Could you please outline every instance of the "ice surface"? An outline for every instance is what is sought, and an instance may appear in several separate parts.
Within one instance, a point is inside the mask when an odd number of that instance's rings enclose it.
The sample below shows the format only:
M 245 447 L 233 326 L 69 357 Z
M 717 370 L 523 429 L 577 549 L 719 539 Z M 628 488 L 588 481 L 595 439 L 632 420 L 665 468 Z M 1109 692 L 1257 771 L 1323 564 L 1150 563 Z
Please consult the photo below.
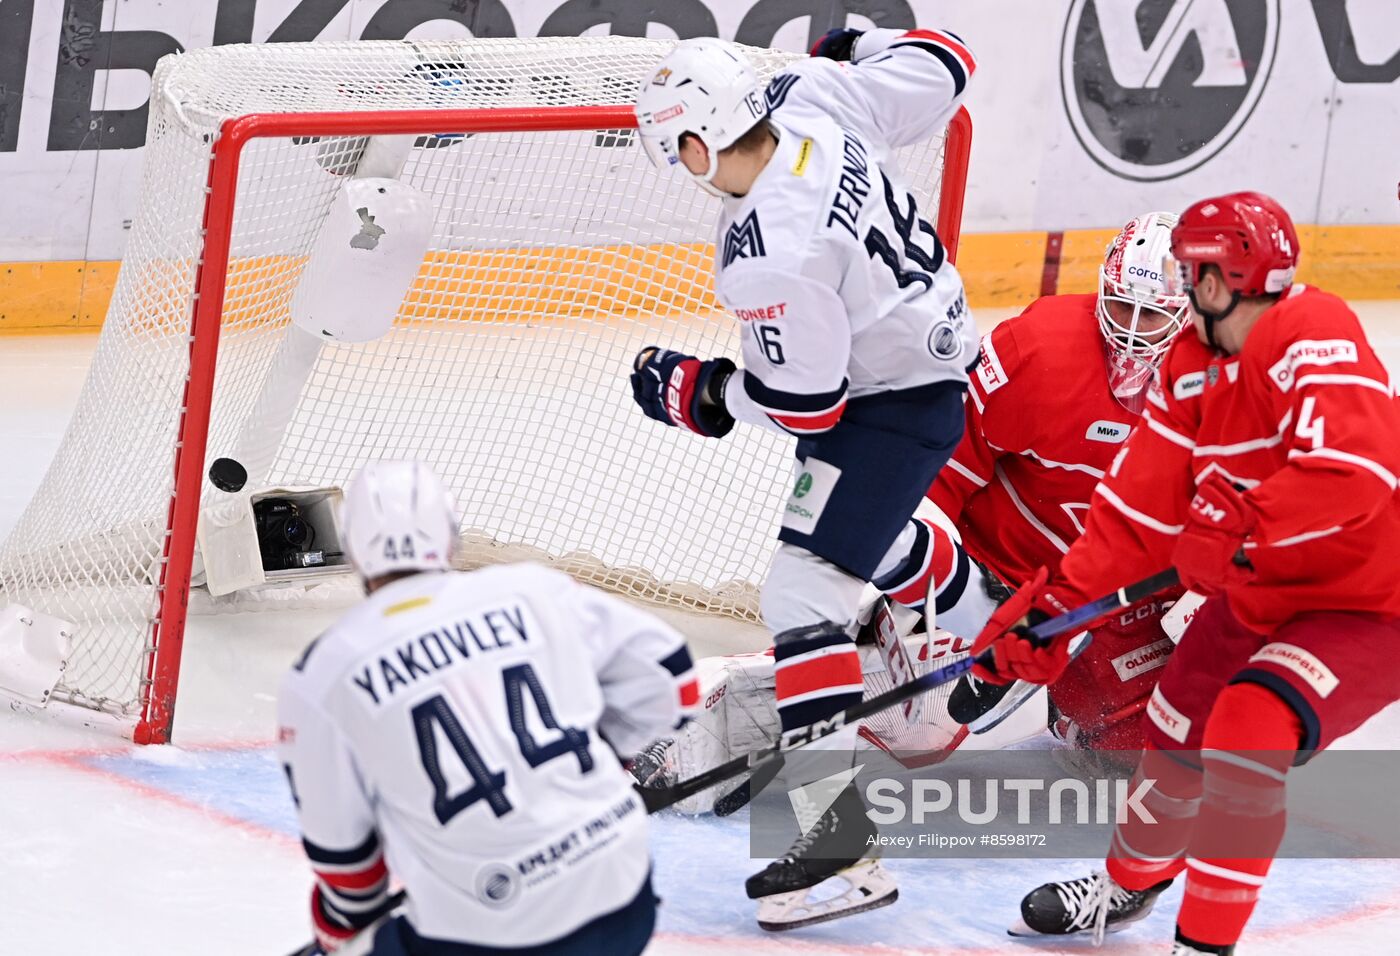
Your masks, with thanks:
M 323 610 L 193 617 L 188 637 L 174 747 L 138 749 L 103 733 L 13 714 L 0 715 L 0 954 L 105 954 L 126 956 L 283 954 L 309 938 L 305 902 L 310 876 L 295 836 L 292 809 L 270 747 L 276 681 L 304 644 L 335 616 Z M 1004 936 L 1022 894 L 1040 882 L 1084 872 L 1097 861 L 890 861 L 902 895 L 894 907 L 780 937 L 758 931 L 742 880 L 759 865 L 749 858 L 746 820 L 662 816 L 653 821 L 656 888 L 665 901 L 653 954 L 1089 953 L 1087 940 L 1041 947 Z M 1240 951 L 1251 954 L 1392 953 L 1400 936 L 1400 861 L 1280 861 L 1275 867 Z M 96 340 L 76 337 L 0 340 L 0 437 L 7 451 L 7 467 L 0 471 L 0 535 L 12 525 L 56 447 Z M 700 655 L 751 649 L 765 641 L 761 630 L 675 613 Z M 1145 923 L 1111 939 L 1105 953 L 1166 953 L 1179 890 L 1173 889 Z M 1392 369 L 1400 372 L 1400 304 L 1361 304 L 1375 344 Z M 1400 745 L 1400 708 L 1393 707 L 1344 742 L 1352 747 L 1394 748 Z

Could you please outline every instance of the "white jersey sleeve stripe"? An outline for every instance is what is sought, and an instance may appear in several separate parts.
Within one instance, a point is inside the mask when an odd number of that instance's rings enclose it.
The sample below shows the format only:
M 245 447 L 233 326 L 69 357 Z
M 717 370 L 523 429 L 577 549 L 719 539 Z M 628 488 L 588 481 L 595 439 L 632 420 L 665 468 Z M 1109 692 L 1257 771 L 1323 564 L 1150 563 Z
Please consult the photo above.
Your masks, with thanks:
M 1372 473 L 1386 484 L 1393 492 L 1397 487 L 1397 476 L 1383 466 L 1371 459 L 1335 449 L 1325 448 L 1319 448 L 1304 452 L 1290 449 L 1288 456 L 1290 460 L 1307 457 L 1328 459 L 1360 467 Z
M 984 487 L 988 484 L 988 480 L 981 477 L 973 472 L 954 458 L 950 458 L 945 466 L 978 487 Z
M 1144 412 L 1142 420 L 1150 430 L 1172 443 L 1186 449 L 1190 450 L 1195 448 L 1195 441 L 1183 435 L 1155 420 L 1149 409 Z
M 1115 493 L 1101 483 L 1095 489 L 1095 494 L 1101 497 L 1117 510 L 1131 520 L 1137 523 L 1163 534 L 1175 536 L 1182 532 L 1184 525 L 1171 525 L 1144 513 L 1128 505 Z
M 381 848 L 377 833 L 372 830 L 365 840 L 358 846 L 345 850 L 333 850 L 322 847 L 303 837 L 303 846 L 309 860 L 314 864 L 316 869 L 331 873 L 358 870 L 370 864 L 381 856 Z
M 745 371 L 743 378 L 743 386 L 748 398 L 776 424 L 785 430 L 798 435 L 815 434 L 827 431 L 837 423 L 845 409 L 848 383 L 844 378 L 840 387 L 832 392 L 817 394 L 802 394 L 783 391 L 766 386 L 752 373 Z
M 1327 384 L 1332 385 L 1353 385 L 1371 389 L 1390 397 L 1394 397 L 1394 391 L 1388 384 L 1366 376 L 1343 374 L 1325 374 L 1320 373 L 1301 376 L 1296 381 L 1296 387 L 1300 390 L 1306 386 Z
M 826 393 L 805 394 L 776 389 L 766 385 L 752 372 L 744 371 L 743 386 L 745 391 L 755 404 L 770 414 L 806 416 L 816 416 L 824 414 L 845 403 L 849 380 L 843 378 L 838 388 Z
M 966 46 L 955 36 L 945 31 L 925 30 L 913 30 L 891 44 L 890 51 L 911 47 L 915 47 L 936 57 L 947 69 L 953 80 L 956 95 L 961 95 L 976 69 L 976 60 Z

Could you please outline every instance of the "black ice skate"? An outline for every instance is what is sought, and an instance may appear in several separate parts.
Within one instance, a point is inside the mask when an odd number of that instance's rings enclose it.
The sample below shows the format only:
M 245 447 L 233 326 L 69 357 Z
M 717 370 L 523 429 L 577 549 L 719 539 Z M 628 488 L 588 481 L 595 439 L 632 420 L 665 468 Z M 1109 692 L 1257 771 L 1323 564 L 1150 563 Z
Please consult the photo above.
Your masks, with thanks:
M 1199 943 L 1183 936 L 1178 929 L 1171 956 L 1233 956 L 1235 949 L 1235 944 L 1223 945 L 1215 945 Z
M 675 742 L 674 738 L 663 738 L 654 742 L 626 764 L 626 768 L 636 781 L 638 786 L 645 788 L 663 788 L 673 785 L 677 779 L 672 752 Z
M 1146 917 L 1150 913 L 1156 898 L 1172 883 L 1170 879 L 1142 891 L 1130 891 L 1118 885 L 1106 873 L 1100 872 L 1085 878 L 1044 884 L 1027 895 L 1021 903 L 1021 922 L 1007 931 L 1012 936 L 1059 935 L 1092 933 L 1096 942 L 1101 941 L 1105 933 L 1118 931 Z
M 750 898 L 760 899 L 758 922 L 761 928 L 772 931 L 793 929 L 860 913 L 894 903 L 898 895 L 897 886 L 875 859 L 865 859 L 871 837 L 877 833 L 854 786 L 846 788 L 831 806 L 783 856 L 746 881 L 746 892 Z
M 961 724 L 973 727 L 986 715 L 992 712 L 1008 693 L 1016 686 L 1016 682 L 1000 685 L 988 683 L 966 674 L 957 681 L 948 699 L 948 710 L 951 718 Z

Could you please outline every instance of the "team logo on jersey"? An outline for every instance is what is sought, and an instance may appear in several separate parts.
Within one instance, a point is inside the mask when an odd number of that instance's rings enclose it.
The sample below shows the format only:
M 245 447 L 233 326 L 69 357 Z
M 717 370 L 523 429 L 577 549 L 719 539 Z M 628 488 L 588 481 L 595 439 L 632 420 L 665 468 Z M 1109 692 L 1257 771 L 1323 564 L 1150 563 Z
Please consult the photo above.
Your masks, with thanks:
M 960 354 L 962 347 L 961 337 L 953 323 L 945 320 L 941 320 L 933 326 L 928 338 L 928 348 L 932 355 L 943 360 L 950 360 L 955 358 Z
M 1279 32 L 1279 0 L 1216 0 L 1207 4 L 1194 0 L 1074 0 L 1064 28 L 1061 56 L 1063 101 L 1076 137 L 1096 163 L 1124 179 L 1154 181 L 1177 177 L 1204 164 L 1236 136 L 1258 103 L 1274 62 Z
M 499 909 L 507 907 L 518 897 L 521 887 L 519 878 L 514 870 L 502 864 L 488 864 L 478 872 L 475 882 L 476 895 L 481 902 L 490 907 Z
M 766 255 L 763 239 L 756 212 L 755 210 L 740 222 L 732 224 L 727 231 L 725 236 L 722 259 L 722 268 L 727 267 L 737 259 L 762 257 Z

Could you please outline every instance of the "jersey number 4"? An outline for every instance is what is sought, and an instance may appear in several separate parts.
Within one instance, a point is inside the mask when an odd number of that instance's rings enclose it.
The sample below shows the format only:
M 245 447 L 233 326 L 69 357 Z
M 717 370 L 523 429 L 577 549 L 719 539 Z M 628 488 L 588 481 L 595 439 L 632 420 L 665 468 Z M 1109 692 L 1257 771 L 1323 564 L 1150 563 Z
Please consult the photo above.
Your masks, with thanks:
M 506 776 L 504 771 L 494 772 L 489 769 L 445 697 L 436 695 L 413 707 L 411 712 L 422 765 L 434 788 L 434 811 L 439 822 L 445 825 L 456 815 L 479 801 L 485 801 L 496 817 L 502 817 L 514 809 L 504 793 Z M 502 671 L 510 726 L 517 740 L 521 754 L 532 769 L 568 753 L 576 756 L 581 773 L 589 773 L 595 766 L 589 747 L 589 735 L 585 729 L 559 726 L 540 680 L 529 663 L 507 667 Z M 472 786 L 455 794 L 450 792 L 440 761 L 437 727 L 447 740 L 472 781 Z M 544 727 L 561 733 L 555 740 L 543 745 L 533 737 L 525 721 L 524 699 L 527 692 Z

